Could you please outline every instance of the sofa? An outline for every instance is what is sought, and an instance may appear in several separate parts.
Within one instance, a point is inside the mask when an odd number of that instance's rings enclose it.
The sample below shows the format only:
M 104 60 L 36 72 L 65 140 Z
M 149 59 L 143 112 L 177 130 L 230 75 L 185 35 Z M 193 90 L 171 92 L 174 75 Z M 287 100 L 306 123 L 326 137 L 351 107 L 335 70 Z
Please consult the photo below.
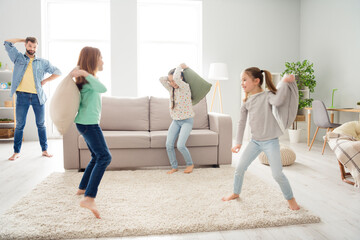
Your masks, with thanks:
M 110 97 L 104 96 L 102 99 L 102 109 L 100 123 L 106 141 L 109 149 L 112 155 L 112 161 L 107 169 L 118 169 L 165 166 L 170 166 L 165 145 L 167 135 L 167 131 L 172 121 L 169 111 L 169 98 L 148 97 L 128 98 Z M 222 164 L 231 164 L 232 158 L 231 150 L 232 140 L 232 121 L 229 115 L 214 113 L 208 113 L 206 100 L 205 98 L 193 107 L 195 114 L 193 129 L 186 144 L 191 154 L 195 166 L 205 165 L 209 165 L 217 167 Z M 91 159 L 91 155 L 83 138 L 78 132 L 75 124 L 72 124 L 68 131 L 64 134 L 63 139 L 64 169 L 84 170 Z M 186 164 L 180 152 L 176 148 L 176 156 L 180 166 Z
M 360 121 L 353 121 L 342 124 L 340 127 L 335 128 L 332 132 L 328 132 L 326 135 L 325 140 L 327 140 L 329 145 L 334 152 L 337 158 L 340 169 L 341 179 L 345 182 L 355 186 L 355 187 L 360 188 Z M 347 178 L 348 176 L 352 177 L 354 181 L 352 181 Z M 346 167 L 349 172 L 344 171 Z

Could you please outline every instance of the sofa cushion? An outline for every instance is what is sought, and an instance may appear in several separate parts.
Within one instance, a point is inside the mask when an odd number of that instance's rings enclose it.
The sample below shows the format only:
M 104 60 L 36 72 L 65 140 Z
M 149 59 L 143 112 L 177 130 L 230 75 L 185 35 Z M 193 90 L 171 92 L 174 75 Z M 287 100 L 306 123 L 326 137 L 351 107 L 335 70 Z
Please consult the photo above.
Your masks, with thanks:
M 193 106 L 193 109 L 195 113 L 194 124 L 193 129 L 209 129 L 209 119 L 208 115 L 206 98 L 203 98 L 197 105 Z
M 186 146 L 191 147 L 212 146 L 217 146 L 218 144 L 218 133 L 212 131 L 207 129 L 201 129 L 197 130 L 192 130 L 190 135 L 186 144 Z M 151 148 L 165 148 L 166 146 L 167 131 L 152 131 L 151 133 L 150 131 L 151 143 Z M 175 145 L 176 147 L 176 143 L 175 141 Z
M 169 98 L 161 98 L 150 96 L 150 130 L 153 131 L 164 130 L 168 130 L 169 127 L 172 121 L 169 110 Z M 207 109 L 206 98 L 202 99 L 197 105 L 193 106 L 193 109 L 195 113 L 193 129 L 209 129 L 209 123 Z
M 150 148 L 150 133 L 147 131 L 103 131 L 104 136 L 108 147 L 110 150 L 113 149 L 137 148 Z M 84 140 L 83 136 L 79 135 L 79 148 L 82 149 L 87 149 L 87 145 L 85 141 Z
M 149 130 L 149 97 L 129 98 L 112 97 L 108 97 L 104 96 L 102 99 L 102 109 L 101 116 L 100 125 L 103 130 L 111 130 L 140 131 L 144 131 Z

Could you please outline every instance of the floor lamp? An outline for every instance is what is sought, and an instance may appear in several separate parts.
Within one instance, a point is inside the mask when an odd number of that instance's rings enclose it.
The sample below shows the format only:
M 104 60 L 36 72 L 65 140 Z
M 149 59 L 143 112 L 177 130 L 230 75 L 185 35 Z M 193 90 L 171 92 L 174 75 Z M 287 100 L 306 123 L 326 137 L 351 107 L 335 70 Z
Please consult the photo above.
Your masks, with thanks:
M 220 82 L 218 81 L 224 80 L 228 80 L 228 76 L 227 65 L 224 63 L 212 63 L 210 64 L 209 77 L 208 75 L 209 80 L 215 80 L 216 82 L 211 104 L 210 111 L 212 111 L 212 109 L 214 102 L 215 97 L 217 89 L 218 87 L 219 91 L 219 96 L 221 111 L 221 113 L 223 113 L 223 109 L 222 102 L 221 93 Z

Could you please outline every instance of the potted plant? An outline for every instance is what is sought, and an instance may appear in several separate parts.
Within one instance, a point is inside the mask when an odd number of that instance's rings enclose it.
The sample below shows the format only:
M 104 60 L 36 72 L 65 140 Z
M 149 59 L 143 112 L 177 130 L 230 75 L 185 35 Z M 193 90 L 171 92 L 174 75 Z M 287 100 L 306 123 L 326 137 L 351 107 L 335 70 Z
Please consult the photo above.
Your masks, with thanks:
M 357 109 L 360 109 L 360 102 L 357 102 Z
M 309 97 L 311 92 L 312 94 L 316 85 L 315 75 L 314 74 L 313 63 L 307 60 L 302 61 L 292 62 L 286 62 L 285 65 L 286 69 L 282 72 L 281 76 L 284 76 L 286 74 L 294 74 L 296 81 L 299 93 L 299 98 L 298 113 L 305 107 L 311 107 L 313 99 Z M 300 118 L 304 118 L 298 116 L 292 126 L 292 129 L 289 129 L 290 142 L 298 142 L 300 137 L 300 129 L 297 128 L 297 122 Z

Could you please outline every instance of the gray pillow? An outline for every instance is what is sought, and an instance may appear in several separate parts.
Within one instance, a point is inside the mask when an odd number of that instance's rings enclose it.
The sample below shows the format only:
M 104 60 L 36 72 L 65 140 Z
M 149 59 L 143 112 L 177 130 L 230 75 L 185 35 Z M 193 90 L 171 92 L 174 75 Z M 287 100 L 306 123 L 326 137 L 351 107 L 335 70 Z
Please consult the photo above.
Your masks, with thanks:
M 184 77 L 186 82 L 190 85 L 192 101 L 192 104 L 195 105 L 201 101 L 207 94 L 210 91 L 212 84 L 209 83 L 201 77 L 195 72 L 190 68 L 187 68 L 183 70 Z

